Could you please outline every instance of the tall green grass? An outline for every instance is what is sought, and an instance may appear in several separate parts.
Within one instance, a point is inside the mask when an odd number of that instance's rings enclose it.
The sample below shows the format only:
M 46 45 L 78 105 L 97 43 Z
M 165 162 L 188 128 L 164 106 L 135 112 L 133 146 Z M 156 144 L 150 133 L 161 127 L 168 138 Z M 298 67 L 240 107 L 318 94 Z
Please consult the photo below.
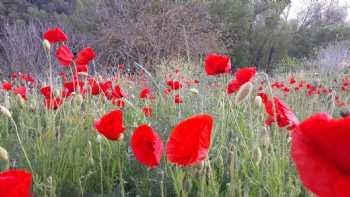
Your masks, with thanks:
M 124 124 L 127 129 L 125 137 L 122 141 L 113 142 L 106 139 L 97 140 L 97 133 L 93 126 L 94 120 L 116 107 L 102 97 L 87 96 L 81 104 L 77 95 L 70 98 L 56 111 L 50 112 L 43 105 L 43 100 L 37 91 L 31 94 L 23 106 L 15 97 L 2 93 L 2 101 L 9 100 L 8 106 L 18 127 L 20 136 L 33 168 L 33 182 L 32 191 L 37 196 L 178 196 L 245 196 L 284 196 L 293 197 L 310 195 L 302 186 L 290 157 L 290 142 L 288 130 L 275 127 L 265 127 L 263 123 L 266 118 L 263 108 L 257 106 L 254 101 L 257 85 L 250 98 L 238 106 L 234 104 L 234 96 L 226 96 L 225 87 L 230 77 L 225 76 L 209 78 L 191 64 L 176 63 L 159 66 L 155 75 L 146 77 L 159 85 L 158 89 L 154 84 L 150 83 L 157 95 L 155 100 L 149 101 L 138 100 L 138 91 L 141 87 L 135 83 L 130 87 L 121 81 L 122 86 L 130 95 L 124 109 Z M 200 165 L 184 168 L 168 163 L 164 155 L 160 166 L 154 169 L 148 169 L 137 162 L 133 156 L 130 146 L 130 137 L 134 129 L 143 122 L 149 124 L 158 132 L 165 143 L 169 134 L 178 122 L 188 117 L 200 113 L 209 113 L 215 118 L 209 159 Z M 171 95 L 165 96 L 161 90 L 165 80 L 164 76 L 176 67 L 182 68 L 182 74 L 191 79 L 199 79 L 202 83 L 198 86 L 199 94 L 193 94 L 186 88 L 179 90 L 185 102 L 176 106 Z M 30 170 L 17 139 L 15 129 L 8 118 L 0 115 L 0 145 L 8 150 L 11 158 L 16 160 L 16 167 Z M 308 98 L 303 94 L 292 94 L 285 100 L 301 119 L 317 111 L 332 111 L 333 107 L 329 98 L 317 97 Z M 153 109 L 153 116 L 147 119 L 140 109 L 146 105 Z M 207 84 L 218 82 L 219 88 L 213 88 Z M 258 74 L 255 84 L 265 76 Z

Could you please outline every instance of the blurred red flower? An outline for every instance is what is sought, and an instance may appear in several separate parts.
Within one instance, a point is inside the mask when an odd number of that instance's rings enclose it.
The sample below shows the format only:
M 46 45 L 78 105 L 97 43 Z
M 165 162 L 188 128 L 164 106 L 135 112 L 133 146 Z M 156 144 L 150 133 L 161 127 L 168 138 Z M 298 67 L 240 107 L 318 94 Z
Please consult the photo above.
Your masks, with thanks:
M 30 189 L 32 182 L 32 174 L 22 170 L 11 169 L 3 172 L 0 172 L 0 196 L 3 197 L 26 197 L 30 196 Z
M 75 61 L 76 64 L 79 65 L 88 65 L 90 62 L 91 61 L 96 58 L 96 55 L 92 48 L 88 47 L 89 48 L 85 48 L 81 50 L 78 54 L 77 59 Z
M 95 123 L 94 125 L 97 131 L 108 139 L 111 140 L 118 140 L 124 132 L 125 128 L 123 128 L 123 112 L 119 110 L 115 110 L 106 114 L 100 118 L 100 120 L 95 121 Z
M 230 71 L 231 69 L 231 62 L 230 57 L 223 55 L 212 54 L 208 54 L 204 61 L 204 65 L 207 75 L 217 75 L 222 73 L 226 73 Z
M 152 109 L 148 107 L 143 107 L 142 110 L 146 117 L 151 117 L 152 113 Z
M 326 197 L 340 196 L 345 197 L 350 196 L 350 159 L 349 155 L 350 145 L 350 117 L 341 119 L 332 119 L 327 113 L 318 113 L 303 121 L 295 130 L 292 134 L 292 158 L 296 165 L 300 177 L 304 185 L 317 196 Z
M 174 81 L 170 80 L 172 81 L 167 81 L 166 83 L 169 87 L 169 88 L 173 90 L 177 90 L 181 88 L 182 88 L 182 84 L 178 81 Z
M 25 86 L 21 86 L 21 87 L 16 88 L 12 90 L 13 94 L 16 94 L 14 95 L 19 96 L 25 100 L 27 99 L 26 92 L 27 94 L 27 90 Z
M 52 28 L 54 29 L 49 29 L 48 31 L 44 33 L 43 38 L 44 40 L 48 40 L 50 43 L 63 42 L 68 40 L 68 36 L 59 28 Z
M 151 89 L 147 87 L 143 88 L 140 92 L 139 98 L 140 97 L 142 99 L 151 99 L 155 98 L 151 95 Z
M 44 86 L 46 87 L 42 87 L 40 90 L 40 93 L 46 98 L 52 98 L 53 96 L 52 88 L 49 86 Z
M 158 165 L 160 164 L 160 162 L 162 154 L 163 147 L 163 143 L 159 136 L 158 135 L 152 128 L 145 124 L 144 124 L 135 129 L 135 130 L 132 135 L 131 140 L 131 147 L 134 154 L 137 160 L 138 161 L 143 164 L 149 167 L 149 168 L 153 168 Z
M 292 110 L 284 103 L 277 97 L 273 97 L 273 101 L 268 98 L 267 94 L 263 93 L 258 93 L 258 94 L 262 99 L 262 101 L 265 106 L 265 111 L 268 116 L 268 118 L 265 122 L 265 126 L 266 125 L 270 126 L 275 120 L 275 114 L 276 112 L 276 117 L 277 123 L 280 128 L 287 126 L 288 126 L 289 129 L 295 128 L 299 123 L 299 122 L 296 116 Z
M 3 82 L 2 85 L 3 90 L 8 91 L 10 91 L 12 88 L 12 84 L 8 82 Z
M 61 45 L 56 51 L 56 57 L 60 64 L 64 66 L 65 66 L 69 67 L 72 62 L 74 58 L 74 56 L 70 49 L 65 45 Z
M 174 102 L 177 104 L 181 104 L 183 101 L 182 97 L 178 94 L 177 93 L 174 97 Z
M 229 94 L 229 95 L 239 90 L 240 87 L 247 82 L 249 82 L 255 76 L 256 72 L 256 68 L 254 67 L 248 67 L 240 69 L 235 73 L 235 79 L 230 82 L 229 83 L 227 87 L 227 94 Z
M 169 162 L 184 166 L 189 166 L 195 164 L 197 164 L 203 160 L 206 159 L 209 151 L 211 138 L 211 132 L 213 124 L 213 120 L 212 115 L 205 114 L 193 116 L 181 122 L 175 127 L 171 133 L 168 141 L 166 146 L 166 150 L 167 158 Z
M 119 85 L 116 85 L 112 91 L 112 96 L 114 99 L 119 98 L 117 99 L 122 98 L 126 98 L 127 96 L 127 95 L 122 89 Z

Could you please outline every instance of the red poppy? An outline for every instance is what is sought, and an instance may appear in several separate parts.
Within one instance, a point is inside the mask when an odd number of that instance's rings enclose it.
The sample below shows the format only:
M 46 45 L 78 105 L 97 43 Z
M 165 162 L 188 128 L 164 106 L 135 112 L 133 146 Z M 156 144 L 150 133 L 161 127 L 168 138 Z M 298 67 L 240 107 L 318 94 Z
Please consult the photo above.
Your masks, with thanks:
M 44 33 L 43 38 L 44 40 L 48 40 L 51 43 L 59 42 L 63 42 L 68 40 L 68 36 L 59 28 L 52 28 L 54 29 L 49 29 L 48 31 Z
M 16 88 L 11 91 L 17 96 L 19 96 L 25 100 L 27 99 L 26 92 L 27 94 L 27 90 L 25 86 L 21 86 L 21 87 Z
M 169 88 L 173 90 L 177 90 L 181 88 L 182 88 L 182 84 L 178 81 L 174 81 L 170 80 L 172 81 L 167 81 L 166 83 L 169 87 Z
M 296 82 L 295 78 L 293 77 L 291 78 L 290 79 L 289 83 L 291 84 L 295 84 Z
M 152 98 L 151 93 L 151 89 L 147 87 L 143 88 L 140 92 L 139 98 L 140 97 L 142 99 L 148 99 Z
M 327 113 L 318 113 L 307 119 L 298 126 L 292 134 L 292 158 L 296 165 L 300 178 L 305 186 L 316 195 L 321 197 L 346 196 L 350 196 L 350 160 L 349 156 L 350 144 L 350 117 L 339 119 L 332 119 Z
M 76 64 L 79 65 L 88 65 L 90 62 L 91 61 L 96 58 L 96 55 L 92 48 L 88 47 L 89 48 L 85 48 L 78 53 L 78 57 L 77 58 L 75 61 Z
M 12 169 L 2 172 L 0 172 L 0 196 L 3 197 L 26 197 L 30 196 L 30 189 L 32 182 L 32 175 L 24 170 L 19 170 Z
M 82 81 L 78 81 L 74 80 L 75 81 L 65 82 L 64 85 L 65 91 L 66 89 L 68 93 L 77 92 L 75 91 L 80 90 L 80 93 L 84 93 L 85 92 L 84 88 L 84 84 L 86 84 Z
M 231 69 L 231 62 L 230 57 L 223 55 L 212 54 L 208 54 L 204 62 L 205 72 L 206 70 L 207 75 L 217 75 L 222 73 L 226 73 L 230 71 Z
M 4 82 L 2 85 L 2 88 L 6 91 L 10 91 L 12 88 L 12 84 L 8 82 Z
M 70 66 L 70 65 L 72 62 L 74 58 L 74 56 L 70 49 L 66 45 L 62 45 L 57 49 L 56 53 L 56 57 L 61 65 L 66 66 Z
M 113 90 L 112 93 L 113 98 L 119 98 L 117 99 L 122 98 L 126 98 L 127 96 L 127 94 L 123 91 L 119 85 L 116 85 Z
M 53 97 L 53 93 L 51 87 L 49 86 L 44 86 L 46 87 L 42 87 L 40 90 L 40 93 L 46 98 L 52 98 Z
M 174 97 L 174 102 L 177 104 L 179 104 L 183 102 L 183 101 L 182 97 L 178 94 L 177 93 Z
M 186 166 L 197 164 L 203 160 L 206 159 L 209 151 L 211 136 L 211 132 L 213 124 L 213 120 L 212 116 L 205 114 L 201 115 L 197 115 L 189 118 L 179 123 L 174 129 L 171 133 L 166 147 L 167 159 L 171 162 L 179 165 Z
M 142 107 L 142 110 L 146 117 L 151 117 L 152 113 L 152 109 L 148 107 L 144 107 L 143 109 Z
M 273 103 L 268 97 L 265 93 L 258 93 L 258 94 L 262 99 L 263 104 L 264 102 L 266 114 L 268 115 L 268 119 L 264 123 L 269 126 L 275 121 L 275 117 L 274 115 L 276 112 L 276 117 L 277 123 L 280 128 L 287 126 L 288 126 L 289 129 L 293 128 L 299 124 L 298 120 L 296 116 L 292 110 L 284 103 L 277 97 L 273 97 Z
M 229 94 L 229 95 L 239 90 L 240 87 L 247 82 L 249 82 L 255 76 L 256 72 L 256 68 L 254 67 L 246 67 L 248 68 L 243 68 L 239 70 L 235 73 L 235 79 L 230 82 L 227 87 L 227 94 Z
M 161 157 L 162 155 L 163 143 L 159 136 L 158 135 L 152 128 L 145 124 L 144 124 L 135 129 L 135 130 L 132 135 L 131 140 L 131 147 L 134 154 L 137 160 L 141 163 L 149 167 L 149 168 L 153 168 L 158 165 L 160 164 Z
M 88 73 L 88 65 L 84 64 L 86 65 L 77 65 L 75 68 L 75 72 L 78 73 Z
M 91 77 L 92 78 L 88 78 L 88 84 L 90 85 L 91 91 L 91 95 L 95 95 L 93 96 L 99 95 L 101 91 L 99 83 L 97 82 L 95 78 Z
M 111 95 L 110 91 L 112 87 L 113 83 L 112 85 L 112 81 L 107 81 L 99 84 L 101 89 L 102 89 L 103 92 L 106 97 L 110 97 L 110 93 Z
M 101 119 L 96 121 L 94 125 L 97 131 L 108 139 L 111 140 L 118 140 L 124 132 L 125 128 L 123 128 L 123 112 L 119 110 L 114 110 L 101 117 Z

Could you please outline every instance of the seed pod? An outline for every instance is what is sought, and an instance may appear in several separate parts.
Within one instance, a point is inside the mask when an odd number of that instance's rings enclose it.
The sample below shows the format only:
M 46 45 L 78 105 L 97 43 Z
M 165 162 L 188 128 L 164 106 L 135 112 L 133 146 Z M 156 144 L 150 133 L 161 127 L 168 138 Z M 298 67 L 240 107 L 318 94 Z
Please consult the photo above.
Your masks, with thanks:
M 263 106 L 262 105 L 262 98 L 260 96 L 256 96 L 255 99 L 255 104 L 259 107 Z
M 44 48 L 48 51 L 50 51 L 51 47 L 51 45 L 49 41 L 45 39 L 43 42 L 43 44 Z
M 248 83 L 243 84 L 240 88 L 235 98 L 235 102 L 237 106 L 239 104 L 248 98 L 251 94 L 253 89 L 253 84 L 250 82 L 246 82 Z
M 0 106 L 0 112 L 4 115 L 9 118 L 13 117 L 12 116 L 9 110 L 5 107 L 1 105 Z
M 7 150 L 0 146 L 0 160 L 8 161 L 9 159 L 8 153 Z

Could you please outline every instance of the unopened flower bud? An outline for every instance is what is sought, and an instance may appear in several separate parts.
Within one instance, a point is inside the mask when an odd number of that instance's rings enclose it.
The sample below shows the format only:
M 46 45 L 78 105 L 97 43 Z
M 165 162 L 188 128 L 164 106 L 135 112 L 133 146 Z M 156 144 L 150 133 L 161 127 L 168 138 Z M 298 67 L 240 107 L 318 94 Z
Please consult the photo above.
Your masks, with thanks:
M 248 83 L 243 84 L 240 88 L 235 98 L 235 102 L 237 105 L 244 101 L 245 100 L 251 95 L 253 88 L 253 84 L 250 82 L 246 82 Z
M 12 116 L 10 111 L 5 107 L 1 105 L 0 106 L 0 111 L 1 113 L 9 118 L 13 117 Z
M 0 146 L 0 160 L 8 161 L 9 159 L 8 153 L 7 150 Z
M 49 41 L 45 39 L 43 42 L 43 44 L 44 48 L 48 51 L 50 51 L 51 47 L 51 45 Z

